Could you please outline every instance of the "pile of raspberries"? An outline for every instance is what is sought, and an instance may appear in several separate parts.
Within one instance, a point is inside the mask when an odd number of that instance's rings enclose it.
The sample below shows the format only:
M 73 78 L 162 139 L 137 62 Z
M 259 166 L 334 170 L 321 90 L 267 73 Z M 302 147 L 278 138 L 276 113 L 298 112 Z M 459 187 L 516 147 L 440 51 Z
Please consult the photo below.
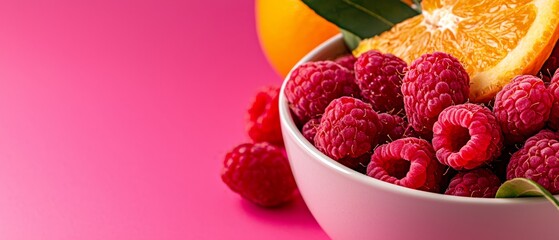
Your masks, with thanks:
M 372 50 L 356 58 L 349 54 L 330 60 L 304 63 L 293 69 L 284 89 L 293 119 L 306 139 L 324 154 L 343 165 L 376 179 L 409 188 L 450 195 L 473 197 L 494 197 L 502 182 L 518 177 L 532 179 L 554 194 L 559 194 L 559 132 L 559 75 L 559 70 L 552 74 L 549 65 L 557 69 L 555 54 L 544 65 L 545 71 L 541 70 L 539 76 L 521 75 L 514 78 L 487 104 L 469 103 L 470 79 L 462 64 L 448 53 L 436 52 L 423 55 L 409 65 L 398 57 Z M 277 207 L 289 202 L 297 195 L 297 187 L 288 162 L 281 133 L 278 105 L 279 86 L 270 86 L 259 90 L 251 102 L 246 119 L 248 140 L 226 153 L 220 177 L 230 189 L 251 202 L 264 207 Z
M 310 62 L 300 65 L 292 71 L 285 88 L 285 92 L 294 120 L 298 125 L 303 136 L 321 152 L 343 165 L 376 179 L 409 188 L 450 195 L 473 197 L 494 197 L 502 182 L 519 177 L 532 179 L 554 194 L 559 194 L 559 132 L 559 70 L 545 80 L 533 75 L 520 75 L 511 80 L 490 102 L 483 104 L 469 103 L 470 78 L 462 64 L 455 58 L 447 53 L 437 52 L 426 54 L 413 61 L 410 65 L 393 55 L 371 50 L 356 58 L 349 54 L 334 60 Z

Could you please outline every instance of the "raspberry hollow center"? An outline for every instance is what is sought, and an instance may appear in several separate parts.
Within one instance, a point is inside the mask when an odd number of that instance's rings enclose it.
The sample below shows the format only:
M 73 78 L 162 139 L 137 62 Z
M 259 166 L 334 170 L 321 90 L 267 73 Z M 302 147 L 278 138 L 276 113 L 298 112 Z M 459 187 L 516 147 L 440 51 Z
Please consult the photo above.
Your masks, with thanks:
M 399 180 L 403 179 L 406 176 L 410 169 L 410 161 L 402 159 L 398 159 L 400 160 L 390 161 L 385 167 L 386 171 L 389 175 L 398 179 Z
M 461 126 L 452 126 L 448 131 L 447 135 L 452 139 L 454 140 L 450 142 L 450 150 L 453 152 L 459 152 L 463 146 L 465 146 L 471 138 L 470 134 L 469 133 L 469 129 L 466 128 Z

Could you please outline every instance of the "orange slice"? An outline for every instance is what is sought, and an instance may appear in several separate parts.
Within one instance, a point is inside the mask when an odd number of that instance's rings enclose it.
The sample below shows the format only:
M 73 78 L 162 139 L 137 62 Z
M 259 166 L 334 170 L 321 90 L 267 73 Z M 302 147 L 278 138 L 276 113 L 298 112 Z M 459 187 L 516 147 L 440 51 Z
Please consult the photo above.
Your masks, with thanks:
M 423 0 L 422 5 L 423 13 L 398 24 L 390 30 L 372 38 L 363 40 L 354 51 L 354 55 L 358 56 L 363 52 L 373 49 L 394 54 L 409 63 L 423 54 L 438 51 L 446 52 L 456 57 L 461 61 L 471 78 L 471 87 L 470 100 L 474 102 L 485 102 L 493 98 L 498 91 L 516 75 L 525 74 L 536 74 L 550 54 L 559 36 L 559 0 Z

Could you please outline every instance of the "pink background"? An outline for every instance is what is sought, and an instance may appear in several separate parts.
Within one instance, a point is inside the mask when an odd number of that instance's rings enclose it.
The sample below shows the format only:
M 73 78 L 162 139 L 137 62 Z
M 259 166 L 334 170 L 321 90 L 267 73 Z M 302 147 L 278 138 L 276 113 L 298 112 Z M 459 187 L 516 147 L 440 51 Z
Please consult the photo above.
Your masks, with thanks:
M 265 210 L 251 205 L 232 192 L 220 181 L 219 174 L 223 155 L 231 148 L 247 139 L 244 132 L 244 115 L 251 97 L 259 87 L 270 84 L 280 84 L 281 80 L 267 63 L 258 45 L 255 28 L 253 0 L 230 1 L 226 0 L 207 1 L 113 0 L 85 1 L 66 0 L 32 1 L 19 0 L 0 2 L 0 239 L 310 239 L 327 239 L 300 198 L 285 209 Z

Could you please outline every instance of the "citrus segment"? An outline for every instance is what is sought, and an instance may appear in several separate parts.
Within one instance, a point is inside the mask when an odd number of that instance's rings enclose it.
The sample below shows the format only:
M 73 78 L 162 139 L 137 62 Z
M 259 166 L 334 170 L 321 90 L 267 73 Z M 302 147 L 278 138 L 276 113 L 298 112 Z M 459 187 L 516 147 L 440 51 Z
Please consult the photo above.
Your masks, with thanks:
M 516 75 L 525 74 L 535 74 L 546 60 L 559 36 L 559 1 L 555 0 L 423 0 L 422 5 L 423 13 L 396 25 L 390 30 L 372 38 L 363 40 L 353 54 L 357 56 L 366 51 L 373 49 L 394 54 L 409 63 L 423 54 L 438 51 L 449 53 L 459 59 L 471 77 L 471 90 L 470 97 L 472 101 L 481 102 L 488 101 L 507 83 Z

